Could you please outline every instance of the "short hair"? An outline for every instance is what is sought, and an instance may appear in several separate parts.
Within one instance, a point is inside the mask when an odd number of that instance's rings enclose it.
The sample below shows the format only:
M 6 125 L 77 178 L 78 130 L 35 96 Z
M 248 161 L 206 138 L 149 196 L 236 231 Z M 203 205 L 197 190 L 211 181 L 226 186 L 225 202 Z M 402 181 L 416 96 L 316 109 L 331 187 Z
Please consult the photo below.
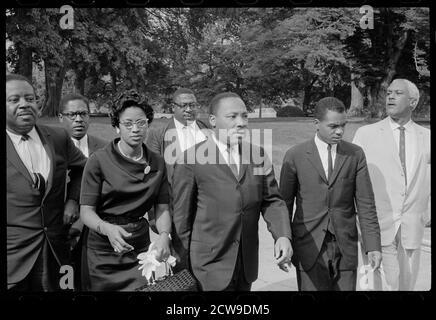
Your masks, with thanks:
M 400 80 L 404 82 L 405 83 L 410 97 L 416 99 L 417 103 L 419 102 L 420 96 L 419 90 L 415 84 L 409 80 L 402 78 L 396 78 L 398 79 L 394 79 L 391 83 L 392 83 L 397 80 Z
M 119 127 L 119 117 L 122 112 L 126 109 L 130 107 L 137 107 L 143 110 L 148 120 L 148 124 L 152 124 L 151 123 L 154 117 L 154 111 L 152 107 L 146 102 L 144 97 L 139 94 L 136 90 L 132 89 L 121 92 L 117 95 L 113 102 L 111 106 L 111 110 L 109 114 L 111 121 L 111 125 L 114 127 Z
M 86 104 L 88 111 L 90 111 L 89 102 L 89 101 L 87 98 L 80 94 L 75 93 L 71 93 L 62 97 L 60 103 L 60 110 L 61 112 L 65 110 L 66 106 L 67 105 L 69 101 L 80 100 L 84 102 Z
M 182 94 L 191 94 L 195 96 L 194 92 L 190 89 L 181 87 L 182 88 L 178 88 L 173 94 L 172 99 L 174 102 L 178 96 Z
M 6 77 L 6 83 L 10 81 L 22 81 L 26 82 L 30 85 L 31 85 L 34 91 L 34 93 L 36 93 L 35 89 L 30 79 L 22 75 L 18 74 L 7 74 Z
M 212 114 L 216 115 L 217 109 L 220 101 L 226 98 L 238 98 L 242 100 L 242 99 L 238 94 L 231 92 L 223 92 L 214 96 L 211 100 L 209 104 L 209 113 Z
M 321 120 L 322 120 L 325 115 L 327 112 L 327 110 L 333 111 L 341 113 L 345 112 L 345 107 L 342 101 L 334 97 L 327 97 L 320 99 L 316 104 L 315 109 L 315 113 L 314 115 L 316 119 Z

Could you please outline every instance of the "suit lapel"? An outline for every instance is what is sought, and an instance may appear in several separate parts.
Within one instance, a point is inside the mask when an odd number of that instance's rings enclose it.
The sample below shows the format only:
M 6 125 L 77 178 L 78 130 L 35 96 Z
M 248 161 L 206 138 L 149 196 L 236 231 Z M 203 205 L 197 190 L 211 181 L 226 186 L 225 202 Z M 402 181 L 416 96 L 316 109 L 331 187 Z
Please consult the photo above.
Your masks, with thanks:
M 422 162 L 423 151 L 425 147 L 423 144 L 427 141 L 426 140 L 424 134 L 422 130 L 420 130 L 420 127 L 414 123 L 413 122 L 414 129 L 416 133 L 416 138 L 415 142 L 416 150 L 416 157 L 414 162 L 412 166 L 411 176 L 407 178 L 408 184 L 407 188 L 409 189 L 410 188 L 415 177 L 415 176 L 419 170 L 420 166 Z
M 89 135 L 88 136 L 88 153 L 89 157 L 95 150 L 96 152 L 97 147 L 97 143 L 95 139 L 93 139 L 93 137 Z
M 322 165 L 321 159 L 317 148 L 314 140 L 312 139 L 311 139 L 308 145 L 306 152 L 306 156 L 309 161 L 314 167 L 318 172 L 321 177 L 326 184 L 328 184 L 324 169 Z
M 393 160 L 401 171 L 403 170 L 401 164 L 401 162 L 399 156 L 399 150 L 394 138 L 393 134 L 392 129 L 389 123 L 389 117 L 387 117 L 384 121 L 380 127 L 380 135 L 381 133 L 380 141 L 385 141 L 388 143 L 384 144 L 384 147 L 386 154 L 390 154 L 392 156 Z
M 50 139 L 50 135 L 48 131 L 46 131 L 43 127 L 35 126 L 36 129 L 40 137 L 42 143 L 47 153 L 50 160 L 50 170 L 48 178 L 46 185 L 45 194 L 43 198 L 44 199 L 45 197 L 49 192 L 52 186 L 53 182 L 53 177 L 55 170 L 56 162 L 54 158 L 55 151 L 54 150 L 52 143 L 49 143 Z
M 8 134 L 6 134 L 7 159 L 9 160 L 9 161 L 17 170 L 19 172 L 27 179 L 33 184 L 33 180 L 30 174 L 17 152 L 13 144 L 13 143 Z
M 335 181 L 343 165 L 348 156 L 345 151 L 343 147 L 343 143 L 341 142 L 337 145 L 335 162 L 334 164 L 332 176 L 329 180 L 329 184 L 333 184 Z

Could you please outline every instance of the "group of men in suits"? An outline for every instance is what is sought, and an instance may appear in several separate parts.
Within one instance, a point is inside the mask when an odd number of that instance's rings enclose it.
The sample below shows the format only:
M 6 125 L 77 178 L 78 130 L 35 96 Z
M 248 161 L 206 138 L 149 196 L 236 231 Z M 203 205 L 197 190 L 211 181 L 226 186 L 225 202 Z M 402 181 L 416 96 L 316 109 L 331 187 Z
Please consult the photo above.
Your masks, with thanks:
M 188 268 L 198 280 L 202 290 L 248 291 L 258 275 L 258 221 L 261 213 L 274 240 L 274 254 L 278 266 L 285 271 L 289 271 L 291 261 L 296 266 L 298 290 L 356 290 L 359 231 L 364 260 L 377 270 L 382 263 L 391 290 L 413 290 L 419 266 L 419 253 L 425 223 L 429 221 L 430 173 L 430 149 L 429 130 L 419 126 L 410 119 L 419 99 L 419 91 L 413 83 L 399 78 L 389 86 L 386 107 L 388 118 L 357 130 L 353 144 L 342 140 L 346 123 L 345 108 L 341 101 L 332 97 L 321 99 L 316 106 L 315 118 L 316 132 L 313 138 L 289 149 L 284 157 L 279 186 L 275 178 L 273 165 L 264 149 L 244 140 L 248 127 L 248 113 L 244 102 L 237 94 L 229 92 L 218 94 L 209 103 L 209 121 L 197 121 L 198 104 L 194 92 L 183 87 L 173 94 L 174 117 L 161 127 L 150 129 L 146 142 L 149 148 L 165 158 L 171 195 L 172 241 L 179 269 Z M 36 124 L 39 115 L 34 88 L 28 79 L 18 75 L 8 75 L 6 79 L 7 131 L 7 252 L 8 289 L 48 291 L 59 289 L 59 266 L 72 263 L 69 254 L 73 248 L 73 264 L 80 265 L 80 234 L 87 231 L 78 218 L 78 200 L 82 170 L 88 156 L 107 142 L 87 134 L 89 123 L 89 102 L 84 96 L 68 95 L 62 98 L 59 119 L 65 129 Z

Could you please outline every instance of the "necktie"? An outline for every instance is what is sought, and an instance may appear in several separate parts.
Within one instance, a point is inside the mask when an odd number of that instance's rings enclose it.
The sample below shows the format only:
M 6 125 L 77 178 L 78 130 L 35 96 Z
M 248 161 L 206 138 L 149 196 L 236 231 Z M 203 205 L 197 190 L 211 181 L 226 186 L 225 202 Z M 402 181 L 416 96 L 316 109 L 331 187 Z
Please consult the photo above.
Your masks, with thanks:
M 239 171 L 235 160 L 232 154 L 232 149 L 229 145 L 227 149 L 228 156 L 228 160 L 229 166 L 231 170 L 237 179 L 239 176 Z M 237 147 L 236 145 L 235 147 Z
M 399 153 L 400 159 L 404 174 L 405 178 L 406 186 L 407 184 L 407 180 L 406 161 L 405 140 L 405 128 L 402 126 L 399 127 L 400 132 L 399 147 Z
M 28 162 L 31 171 L 31 175 L 34 182 L 34 187 L 39 190 L 39 191 L 42 196 L 45 192 L 45 180 L 41 173 L 37 172 L 35 172 L 34 163 L 32 158 L 32 154 L 29 147 L 29 141 L 30 136 L 26 134 L 22 135 L 21 139 L 25 145 L 24 144 L 26 155 L 26 162 Z
M 185 141 L 185 149 L 183 150 L 186 150 L 193 146 L 195 143 L 194 138 L 189 127 L 184 125 L 183 130 Z
M 327 147 L 328 151 L 328 175 L 327 179 L 330 180 L 333 172 L 333 168 L 332 155 L 331 151 L 332 145 L 330 144 L 329 143 Z

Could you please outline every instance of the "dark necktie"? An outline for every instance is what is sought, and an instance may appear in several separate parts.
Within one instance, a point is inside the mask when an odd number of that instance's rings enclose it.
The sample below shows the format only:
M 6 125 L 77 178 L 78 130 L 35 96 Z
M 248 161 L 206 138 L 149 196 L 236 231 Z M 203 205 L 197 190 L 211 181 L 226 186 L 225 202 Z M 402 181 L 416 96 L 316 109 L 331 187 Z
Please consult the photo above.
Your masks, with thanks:
M 331 149 L 332 149 L 332 145 L 330 144 L 329 143 L 327 148 L 328 150 L 328 175 L 327 179 L 330 180 L 333 172 L 333 165 Z
M 231 170 L 237 179 L 239 176 L 237 166 L 233 157 L 231 153 L 231 149 L 229 147 L 228 151 L 229 157 L 229 165 Z
M 43 195 L 44 195 L 45 191 L 45 180 L 41 173 L 37 172 L 39 173 L 32 172 L 34 183 L 34 187 L 39 190 L 40 194 Z M 24 141 L 28 141 L 30 137 L 28 134 L 23 134 L 21 138 Z
M 407 184 L 407 180 L 406 161 L 405 140 L 405 128 L 402 126 L 399 127 L 400 132 L 399 147 L 399 153 L 400 159 L 404 174 L 405 178 L 406 186 Z

